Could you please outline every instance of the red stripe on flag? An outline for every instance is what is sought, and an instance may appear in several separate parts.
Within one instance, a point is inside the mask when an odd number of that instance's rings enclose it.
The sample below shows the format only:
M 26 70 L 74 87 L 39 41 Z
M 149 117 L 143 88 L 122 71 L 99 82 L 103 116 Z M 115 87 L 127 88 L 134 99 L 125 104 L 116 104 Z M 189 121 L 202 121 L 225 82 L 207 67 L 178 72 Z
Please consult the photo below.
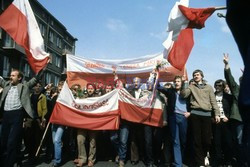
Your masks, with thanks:
M 162 109 L 148 108 L 140 108 L 134 105 L 119 101 L 119 107 L 121 111 L 121 118 L 125 120 L 137 123 L 140 123 L 152 126 L 161 127 L 162 127 L 163 123 L 163 116 Z
M 15 41 L 15 42 L 23 47 L 27 50 L 29 49 L 29 42 L 27 26 L 27 21 L 26 17 L 15 5 L 11 4 L 0 16 L 0 27 L 2 27 Z
M 57 102 L 53 110 L 53 112 L 51 116 L 50 121 L 52 123 L 68 126 L 73 127 L 86 129 L 97 130 L 115 130 L 119 128 L 119 122 L 120 124 L 119 115 L 119 111 L 117 110 L 112 111 L 103 113 L 92 113 L 81 112 L 68 107 L 62 104 Z
M 2 27 L 13 39 L 16 43 L 24 48 L 27 56 L 28 61 L 32 69 L 35 73 L 37 73 L 42 69 L 44 68 L 48 61 L 48 57 L 44 59 L 40 60 L 35 59 L 30 51 L 29 40 L 27 17 L 14 5 L 12 4 L 0 15 L 0 27 Z
M 180 33 L 177 40 L 175 41 L 167 58 L 167 59 L 171 65 L 180 70 L 184 70 L 183 69 L 186 63 L 190 53 L 192 49 L 194 44 L 193 35 L 193 30 L 188 28 L 189 29 L 182 29 Z

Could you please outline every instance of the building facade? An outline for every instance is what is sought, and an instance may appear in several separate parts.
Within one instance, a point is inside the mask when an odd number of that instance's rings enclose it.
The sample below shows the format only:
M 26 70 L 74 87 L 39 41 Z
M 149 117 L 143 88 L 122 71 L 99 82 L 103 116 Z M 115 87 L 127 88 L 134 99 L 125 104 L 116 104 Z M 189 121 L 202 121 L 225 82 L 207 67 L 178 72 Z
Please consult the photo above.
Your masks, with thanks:
M 60 22 L 47 10 L 36 0 L 29 0 L 30 4 L 32 8 L 41 32 L 43 39 L 44 39 L 45 49 L 46 52 L 50 53 L 50 61 L 45 72 L 45 77 L 43 77 L 42 84 L 54 83 L 56 86 L 62 78 L 65 77 L 63 73 L 65 72 L 66 64 L 66 53 L 75 54 L 75 44 L 77 39 L 70 34 L 67 30 L 65 26 Z M 7 78 L 9 77 L 11 69 L 17 69 L 21 70 L 24 74 L 27 80 L 35 75 L 28 64 L 24 49 L 15 43 L 5 31 L 0 28 L 0 76 Z M 0 0 L 0 14 L 12 3 L 12 0 Z

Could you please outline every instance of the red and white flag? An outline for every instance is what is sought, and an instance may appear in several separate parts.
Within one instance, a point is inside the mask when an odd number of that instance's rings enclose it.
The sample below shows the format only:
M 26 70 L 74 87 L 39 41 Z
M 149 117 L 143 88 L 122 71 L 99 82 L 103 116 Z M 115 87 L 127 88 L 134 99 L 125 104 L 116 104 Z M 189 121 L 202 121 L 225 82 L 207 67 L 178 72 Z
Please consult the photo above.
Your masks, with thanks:
M 169 31 L 169 34 L 167 40 L 163 42 L 164 50 L 163 55 L 164 53 L 164 56 L 172 66 L 180 70 L 183 70 L 185 66 L 187 60 L 194 44 L 193 37 L 193 30 L 187 28 L 188 24 L 188 20 L 186 18 L 182 13 L 178 7 L 179 5 L 188 6 L 189 2 L 189 0 L 181 0 L 180 2 L 176 2 L 170 13 L 168 21 L 168 27 L 167 31 Z
M 214 12 L 215 8 L 198 8 L 196 9 L 192 8 L 188 8 L 189 0 L 180 0 L 180 2 L 176 2 L 170 13 L 170 15 L 168 21 L 168 28 L 169 34 L 167 40 L 163 42 L 163 46 L 165 47 L 164 52 L 164 57 L 168 60 L 171 65 L 180 70 L 184 68 L 188 58 L 190 54 L 194 44 L 193 36 L 193 32 L 192 28 L 195 28 L 200 29 L 204 27 L 204 23 L 209 16 Z
M 4 29 L 13 39 L 15 42 L 24 48 L 27 56 L 28 61 L 32 69 L 35 73 L 37 73 L 46 66 L 47 63 L 49 58 L 49 54 L 44 51 L 44 42 L 42 37 L 37 23 L 31 7 L 28 0 L 14 0 L 10 6 L 0 15 L 0 27 Z

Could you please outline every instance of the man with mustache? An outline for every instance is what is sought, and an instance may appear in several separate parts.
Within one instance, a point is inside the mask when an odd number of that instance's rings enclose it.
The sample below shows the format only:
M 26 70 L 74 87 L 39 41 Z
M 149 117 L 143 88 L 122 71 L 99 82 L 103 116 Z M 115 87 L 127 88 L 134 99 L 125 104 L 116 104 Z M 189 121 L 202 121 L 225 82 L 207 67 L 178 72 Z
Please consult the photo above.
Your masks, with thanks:
M 220 122 L 220 118 L 219 115 L 220 111 L 218 106 L 216 100 L 213 89 L 213 87 L 209 85 L 203 80 L 204 76 L 202 71 L 198 69 L 193 72 L 193 76 L 194 84 L 189 85 L 188 87 L 181 90 L 181 96 L 185 98 L 190 98 L 190 107 L 191 113 L 190 117 L 192 133 L 193 133 L 194 147 L 194 160 L 197 166 L 205 166 L 205 158 L 210 148 L 212 135 L 211 124 L 211 118 L 214 114 L 216 124 Z
M 37 113 L 36 115 L 31 106 L 30 93 L 30 89 L 35 86 L 41 75 L 43 74 L 44 70 L 41 70 L 38 75 L 27 82 L 22 82 L 23 76 L 22 72 L 15 69 L 11 71 L 9 82 L 4 80 L 4 79 L 0 77 L 0 85 L 3 89 L 2 95 L 0 101 L 0 106 L 3 110 L 2 130 L 1 143 L 1 152 L 3 162 L 1 162 L 1 166 L 10 167 L 14 165 L 17 160 L 19 144 L 21 143 L 22 130 L 23 124 L 23 119 L 25 114 L 32 118 L 37 118 Z M 39 121 L 39 119 L 36 120 Z

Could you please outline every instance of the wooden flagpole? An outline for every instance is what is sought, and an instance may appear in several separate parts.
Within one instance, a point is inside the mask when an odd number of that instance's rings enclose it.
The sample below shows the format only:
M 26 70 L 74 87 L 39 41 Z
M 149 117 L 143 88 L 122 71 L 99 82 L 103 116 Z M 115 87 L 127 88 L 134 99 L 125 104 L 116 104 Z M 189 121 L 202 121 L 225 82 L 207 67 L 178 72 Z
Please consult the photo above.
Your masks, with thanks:
M 50 124 L 50 121 L 47 125 L 42 138 L 40 142 L 40 144 L 36 152 L 35 157 L 37 157 L 41 147 L 44 139 L 47 133 L 48 128 Z

